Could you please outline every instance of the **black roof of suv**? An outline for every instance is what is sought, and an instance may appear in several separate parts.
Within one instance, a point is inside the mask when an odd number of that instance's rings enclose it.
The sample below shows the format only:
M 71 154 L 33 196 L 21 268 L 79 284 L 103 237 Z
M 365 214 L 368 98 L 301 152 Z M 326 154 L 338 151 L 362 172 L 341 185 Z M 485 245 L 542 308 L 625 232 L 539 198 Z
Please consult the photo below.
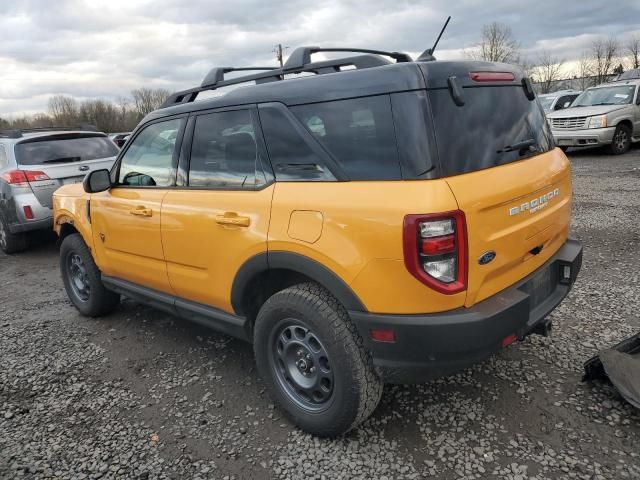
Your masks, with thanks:
M 271 158 L 276 178 L 289 178 L 277 168 L 320 166 L 329 172 L 334 180 L 388 180 L 436 178 L 464 173 L 518 160 L 553 148 L 553 140 L 541 108 L 529 80 L 517 66 L 500 63 L 476 61 L 438 61 L 427 51 L 414 61 L 405 53 L 356 49 L 301 47 L 295 50 L 282 68 L 265 67 L 213 68 L 199 86 L 172 94 L 159 110 L 150 113 L 139 126 L 164 118 L 209 110 L 259 105 L 263 129 L 280 129 L 279 136 L 289 159 Z M 395 151 L 348 153 L 348 160 L 358 157 L 358 166 L 349 171 L 326 144 L 317 153 L 323 162 L 308 162 L 293 158 L 294 130 L 301 128 L 312 130 L 313 110 L 303 107 L 333 102 L 354 102 L 388 95 L 387 105 L 377 104 L 386 125 L 378 125 L 393 141 L 383 143 L 395 145 Z M 357 56 L 312 62 L 311 54 L 325 51 L 361 53 Z M 200 94 L 230 86 L 238 86 L 222 95 L 197 101 Z M 351 145 L 369 145 L 369 150 L 375 147 L 365 139 L 350 138 Z M 252 70 L 252 74 L 228 79 L 228 73 Z M 382 162 L 391 163 L 392 157 L 397 161 L 393 168 L 379 168 Z M 510 148 L 525 140 L 531 148 Z M 289 131 L 277 126 L 288 122 Z M 316 141 L 306 148 L 317 149 Z M 333 139 L 324 136 L 325 144 Z M 301 114 L 307 118 L 300 122 Z
M 437 61 L 432 56 L 424 54 L 413 62 L 408 54 L 357 49 L 347 49 L 308 47 L 301 47 L 295 50 L 282 68 L 262 67 L 232 67 L 214 68 L 207 75 L 200 86 L 172 94 L 165 102 L 160 110 L 150 113 L 146 120 L 191 111 L 265 102 L 280 102 L 286 105 L 295 105 L 422 89 L 449 88 L 449 78 L 454 77 L 461 88 L 475 85 L 468 72 L 511 72 L 514 78 L 508 82 L 502 81 L 498 83 L 521 84 L 524 80 L 522 71 L 516 66 L 491 62 L 473 61 Z M 361 55 L 319 62 L 308 62 L 311 53 L 345 51 L 366 52 Z M 200 93 L 232 85 L 251 83 L 256 83 L 247 87 L 235 89 L 221 96 L 193 103 Z M 247 70 L 263 71 L 259 73 L 225 80 L 225 73 Z M 316 75 L 287 78 L 291 74 L 311 73 Z M 383 56 L 392 56 L 396 63 L 386 60 Z

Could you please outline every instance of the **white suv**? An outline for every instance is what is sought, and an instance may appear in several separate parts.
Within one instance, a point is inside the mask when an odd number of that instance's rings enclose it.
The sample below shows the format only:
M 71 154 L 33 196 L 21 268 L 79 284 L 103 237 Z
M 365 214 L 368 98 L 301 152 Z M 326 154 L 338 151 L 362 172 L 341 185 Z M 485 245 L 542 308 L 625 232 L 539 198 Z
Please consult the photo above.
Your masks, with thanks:
M 103 133 L 85 127 L 84 130 L 59 129 L 54 128 L 46 129 L 14 130 L 0 132 L 0 249 L 7 253 L 15 253 L 25 249 L 27 245 L 25 232 L 33 230 L 52 227 L 52 193 L 63 184 L 81 182 L 85 175 L 95 169 L 110 169 L 120 149 Z

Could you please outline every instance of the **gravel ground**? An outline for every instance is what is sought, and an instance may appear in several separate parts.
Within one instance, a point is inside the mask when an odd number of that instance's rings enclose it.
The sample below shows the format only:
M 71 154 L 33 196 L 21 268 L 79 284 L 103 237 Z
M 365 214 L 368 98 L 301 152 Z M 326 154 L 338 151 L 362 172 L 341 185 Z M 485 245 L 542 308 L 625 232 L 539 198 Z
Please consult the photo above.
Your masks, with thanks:
M 55 244 L 50 237 L 36 239 L 34 248 L 20 256 L 0 256 L 0 478 L 92 478 L 339 479 L 500 478 L 516 480 L 558 478 L 601 479 L 640 479 L 640 412 L 627 405 L 609 386 L 581 383 L 582 363 L 596 352 L 640 330 L 640 231 L 637 214 L 640 209 L 640 147 L 621 157 L 611 157 L 599 151 L 572 153 L 576 195 L 573 232 L 586 245 L 582 275 L 570 296 L 553 312 L 554 332 L 551 338 L 533 336 L 504 350 L 486 362 L 454 376 L 420 386 L 387 386 L 380 407 L 360 429 L 339 440 L 318 440 L 293 428 L 273 405 L 254 370 L 251 346 L 125 300 L 117 312 L 101 320 L 82 319 L 68 301 L 59 277 Z

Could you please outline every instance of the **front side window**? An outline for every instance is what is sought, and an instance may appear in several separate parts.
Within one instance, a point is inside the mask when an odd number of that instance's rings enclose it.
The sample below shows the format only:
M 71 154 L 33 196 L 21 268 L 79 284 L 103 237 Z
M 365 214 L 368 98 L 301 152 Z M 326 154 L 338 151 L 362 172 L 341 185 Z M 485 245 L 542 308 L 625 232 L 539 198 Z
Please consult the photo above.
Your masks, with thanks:
M 296 116 L 326 149 L 335 157 L 351 180 L 388 180 L 401 179 L 401 175 L 393 123 L 390 98 L 386 95 L 297 106 L 291 109 Z
M 184 119 L 174 119 L 166 121 L 155 123 L 148 126 L 134 138 L 121 160 L 118 179 L 118 184 L 132 186 L 152 186 L 165 187 L 173 185 L 174 169 L 174 157 L 176 141 Z
M 258 163 L 258 149 L 252 116 L 250 110 L 237 110 L 201 115 L 196 118 L 189 169 L 188 185 L 194 187 L 213 187 L 240 188 L 253 187 L 265 180 L 260 175 L 256 176 L 256 167 Z

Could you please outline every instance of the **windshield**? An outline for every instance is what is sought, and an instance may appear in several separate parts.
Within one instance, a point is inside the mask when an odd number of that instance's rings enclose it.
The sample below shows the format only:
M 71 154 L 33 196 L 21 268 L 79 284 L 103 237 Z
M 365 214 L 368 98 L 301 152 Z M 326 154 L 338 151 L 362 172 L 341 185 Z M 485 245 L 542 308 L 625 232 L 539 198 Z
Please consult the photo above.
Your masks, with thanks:
M 104 135 L 70 134 L 62 134 L 29 139 L 15 145 L 15 153 L 18 163 L 22 165 L 39 165 L 49 163 L 63 163 L 92 160 L 117 156 L 119 149 Z
M 589 89 L 585 91 L 576 99 L 572 105 L 572 107 L 576 107 L 602 105 L 617 105 L 630 104 L 633 99 L 635 89 L 635 85 L 623 85 L 619 86 L 614 86 Z
M 542 107 L 545 112 L 550 112 L 554 101 L 556 97 L 552 97 L 546 96 L 545 97 L 539 96 L 539 100 Z

